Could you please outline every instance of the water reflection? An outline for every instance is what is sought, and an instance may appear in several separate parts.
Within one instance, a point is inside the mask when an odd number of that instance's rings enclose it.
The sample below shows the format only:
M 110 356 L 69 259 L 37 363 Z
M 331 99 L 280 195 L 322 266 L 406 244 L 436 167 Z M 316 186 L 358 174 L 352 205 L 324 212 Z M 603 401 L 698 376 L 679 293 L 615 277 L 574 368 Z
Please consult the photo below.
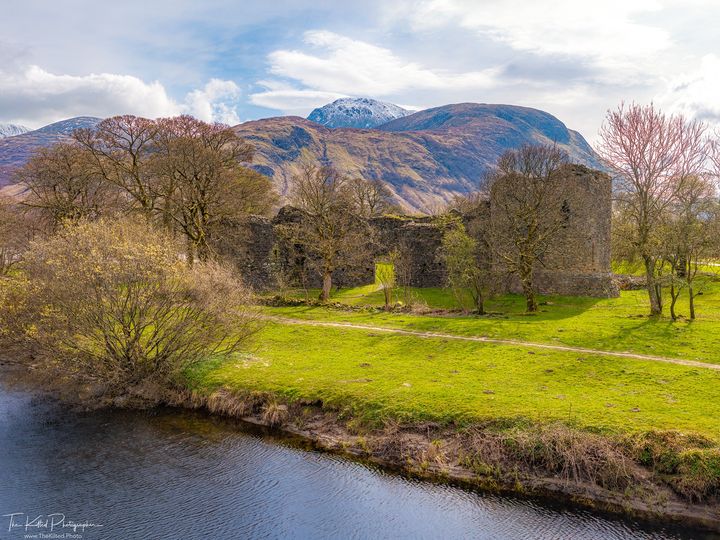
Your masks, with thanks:
M 661 539 L 691 537 L 679 531 L 649 530 L 631 522 L 616 521 L 588 512 L 550 508 L 527 501 L 475 493 L 453 487 L 410 480 L 333 456 L 301 450 L 260 433 L 242 432 L 235 423 L 169 409 L 148 413 L 114 412 L 76 414 L 23 393 L 6 389 L 0 392 L 0 515 L 18 511 L 32 516 L 60 512 L 73 519 L 103 525 L 85 530 L 83 539 L 343 538 L 615 539 L 634 538 Z M 3 517 L 0 538 L 24 538 L 22 529 L 7 531 L 7 517 Z

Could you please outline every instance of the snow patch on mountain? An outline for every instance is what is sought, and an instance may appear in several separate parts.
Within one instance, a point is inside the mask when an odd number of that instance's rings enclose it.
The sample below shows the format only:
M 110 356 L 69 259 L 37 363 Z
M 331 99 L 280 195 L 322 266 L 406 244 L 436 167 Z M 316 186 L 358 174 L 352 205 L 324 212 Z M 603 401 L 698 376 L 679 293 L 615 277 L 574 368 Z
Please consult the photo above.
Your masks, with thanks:
M 331 128 L 352 128 L 367 129 L 374 128 L 395 119 L 407 116 L 412 112 L 396 105 L 367 98 L 342 98 L 312 111 L 306 119 Z
M 10 124 L 0 124 L 0 138 L 9 137 L 22 134 L 27 132 L 30 130 L 22 125 Z
M 57 122 L 50 124 L 36 130 L 35 133 L 66 135 L 70 135 L 77 129 L 89 128 L 91 129 L 95 128 L 102 119 L 94 117 L 80 116 Z

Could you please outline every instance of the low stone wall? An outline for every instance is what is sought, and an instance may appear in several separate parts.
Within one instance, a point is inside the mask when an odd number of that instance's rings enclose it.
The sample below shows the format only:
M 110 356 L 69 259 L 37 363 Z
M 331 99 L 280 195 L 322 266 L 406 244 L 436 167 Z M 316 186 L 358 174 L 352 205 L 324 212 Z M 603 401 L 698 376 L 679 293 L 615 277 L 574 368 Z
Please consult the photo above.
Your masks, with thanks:
M 611 273 L 594 273 L 586 274 L 546 271 L 536 271 L 535 278 L 536 289 L 539 294 L 570 296 L 584 296 L 602 298 L 610 298 L 619 296 L 619 289 Z M 508 292 L 521 293 L 522 289 L 516 277 L 508 280 Z

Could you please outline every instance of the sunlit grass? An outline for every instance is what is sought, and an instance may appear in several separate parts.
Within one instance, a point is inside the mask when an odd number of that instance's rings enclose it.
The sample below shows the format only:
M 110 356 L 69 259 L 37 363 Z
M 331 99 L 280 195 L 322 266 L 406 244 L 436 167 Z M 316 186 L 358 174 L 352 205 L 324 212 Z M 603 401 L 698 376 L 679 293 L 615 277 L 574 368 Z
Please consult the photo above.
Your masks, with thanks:
M 488 301 L 487 308 L 492 315 L 483 317 L 457 313 L 438 315 L 417 315 L 409 313 L 384 313 L 373 311 L 340 311 L 323 307 L 296 307 L 264 308 L 270 314 L 305 319 L 339 321 L 417 330 L 542 342 L 613 351 L 625 351 L 651 355 L 675 357 L 720 364 L 720 283 L 710 282 L 696 299 L 698 319 L 694 321 L 682 318 L 674 322 L 668 318 L 648 318 L 648 300 L 646 291 L 623 291 L 619 298 L 601 299 L 582 297 L 547 296 L 540 298 L 540 311 L 533 315 L 526 314 L 523 296 L 515 295 L 504 295 Z M 382 306 L 382 292 L 349 289 L 334 296 L 337 301 L 355 305 Z M 457 307 L 451 293 L 443 289 L 414 289 L 413 293 L 431 308 L 450 308 Z M 677 313 L 688 316 L 688 298 L 683 294 L 678 302 Z
M 250 361 L 210 362 L 193 370 L 191 383 L 207 391 L 219 385 L 240 390 L 265 390 L 293 400 L 321 401 L 350 415 L 378 423 L 387 418 L 462 423 L 490 420 L 545 422 L 558 420 L 581 428 L 619 433 L 652 430 L 676 430 L 698 433 L 720 441 L 720 372 L 713 370 L 640 360 L 579 353 L 401 335 L 362 329 L 344 329 L 270 323 L 259 333 Z M 502 295 L 487 302 L 491 315 L 483 317 L 452 312 L 418 314 L 367 309 L 344 310 L 319 306 L 261 308 L 265 314 L 302 320 L 341 322 L 469 336 L 483 336 L 688 359 L 720 364 L 720 284 L 711 281 L 697 300 L 698 321 L 649 318 L 646 291 L 623 291 L 619 298 L 602 299 L 583 297 L 543 296 L 538 314 L 527 315 L 522 295 Z M 333 291 L 332 300 L 354 306 L 382 307 L 384 298 L 377 284 Z M 457 305 L 451 293 L 443 288 L 396 290 L 431 309 L 454 309 Z M 687 314 L 687 299 L 684 294 L 678 304 L 678 313 Z
M 558 420 L 583 428 L 612 432 L 676 429 L 697 432 L 718 440 L 720 417 L 720 372 L 642 361 L 572 353 L 530 350 L 526 348 L 438 339 L 427 339 L 358 330 L 286 325 L 271 323 L 261 332 L 252 355 L 255 360 L 208 364 L 192 373 L 193 384 L 209 389 L 219 386 L 233 389 L 270 391 L 291 400 L 318 401 L 375 423 L 388 418 L 463 423 L 503 419 L 514 421 L 528 420 L 545 422 Z

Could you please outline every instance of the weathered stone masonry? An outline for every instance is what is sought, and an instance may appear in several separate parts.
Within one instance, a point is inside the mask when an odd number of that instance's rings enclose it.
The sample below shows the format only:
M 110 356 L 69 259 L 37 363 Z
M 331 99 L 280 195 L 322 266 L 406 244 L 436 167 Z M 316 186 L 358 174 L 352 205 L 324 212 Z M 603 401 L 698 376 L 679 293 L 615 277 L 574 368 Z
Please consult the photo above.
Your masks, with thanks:
M 582 215 L 575 215 L 558 239 L 553 250 L 536 270 L 536 285 L 540 293 L 605 297 L 617 295 L 617 288 L 613 283 L 610 264 L 611 183 L 605 174 L 580 166 L 573 166 L 567 181 L 572 183 L 568 203 L 571 212 L 575 209 L 582 209 Z M 368 220 L 378 239 L 376 250 L 362 269 L 355 269 L 351 278 L 340 269 L 334 277 L 335 282 L 344 287 L 371 283 L 374 279 L 374 262 L 396 248 L 402 253 L 410 285 L 417 287 L 441 287 L 445 281 L 445 268 L 438 255 L 441 244 L 442 232 L 431 217 L 384 216 Z M 247 282 L 259 289 L 273 289 L 278 269 L 302 263 L 303 254 L 298 252 L 298 246 L 288 249 L 278 232 L 280 228 L 302 218 L 302 213 L 291 207 L 283 207 L 273 219 L 253 217 L 247 221 L 242 233 L 220 247 L 221 251 L 233 259 Z M 509 277 L 503 287 L 508 291 L 519 292 L 518 282 Z M 307 285 L 314 288 L 320 285 L 320 277 L 309 272 Z M 489 203 L 482 212 L 493 212 Z

